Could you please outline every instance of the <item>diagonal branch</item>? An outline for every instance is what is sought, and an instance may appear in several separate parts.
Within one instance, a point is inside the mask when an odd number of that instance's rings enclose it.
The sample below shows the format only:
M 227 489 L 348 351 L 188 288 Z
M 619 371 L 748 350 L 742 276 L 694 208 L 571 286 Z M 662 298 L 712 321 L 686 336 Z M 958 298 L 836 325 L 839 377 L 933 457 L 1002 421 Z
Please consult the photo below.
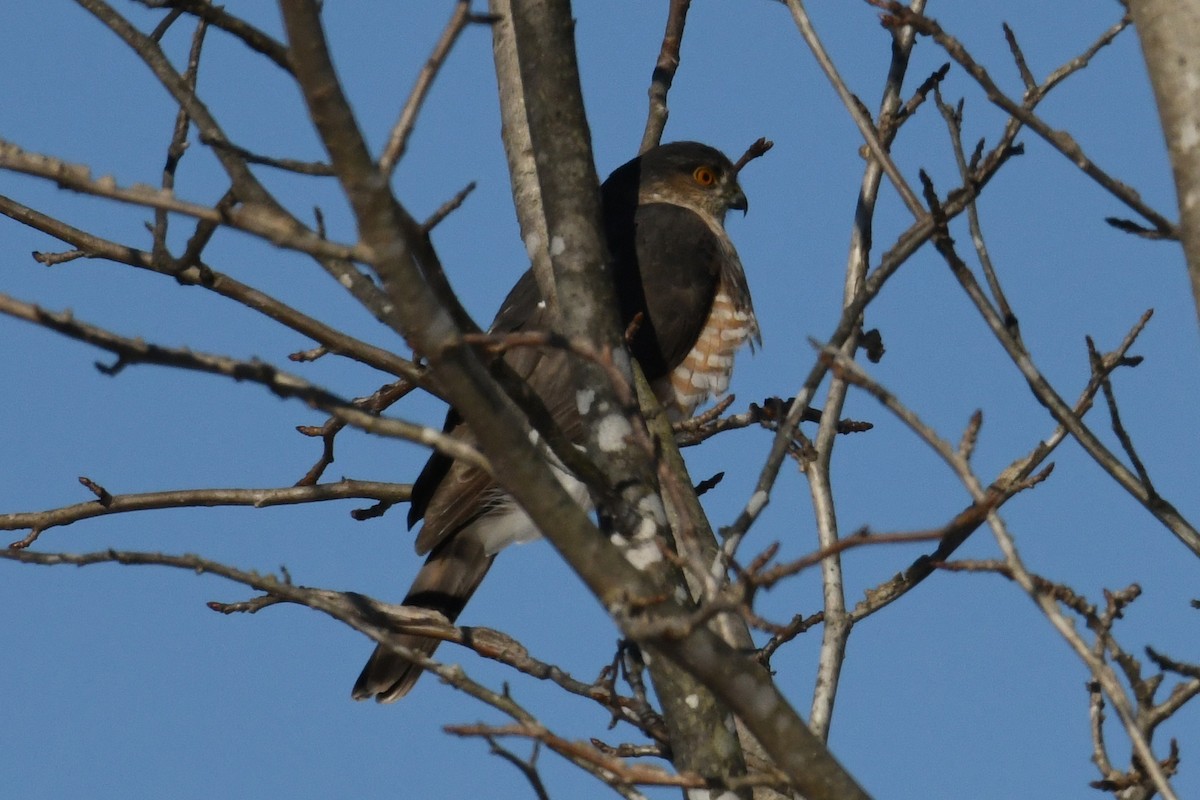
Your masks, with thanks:
M 330 352 L 349 357 L 387 373 L 405 378 L 426 388 L 431 389 L 422 369 L 410 361 L 331 327 L 268 295 L 202 263 L 171 264 L 165 267 L 157 264 L 150 253 L 96 236 L 0 195 L 0 213 L 69 244 L 78 249 L 81 257 L 105 259 L 168 276 L 185 285 L 201 286 L 257 312 L 314 340 Z M 34 258 L 43 263 L 52 257 L 35 252 Z
M 186 12 L 231 35 L 242 42 L 250 49 L 263 55 L 281 69 L 290 74 L 292 71 L 286 47 L 269 35 L 242 19 L 227 12 L 223 6 L 214 5 L 208 0 L 133 0 L 149 8 L 168 8 Z
M 854 375 L 855 381 L 866 387 L 931 448 L 959 478 L 985 516 L 1005 557 L 1003 568 L 1027 593 L 1108 694 L 1134 746 L 1135 751 L 1164 798 L 1176 798 L 1165 775 L 1153 754 L 1148 737 L 1138 725 L 1123 686 L 1110 666 L 1087 645 L 1073 623 L 1066 618 L 1057 604 L 1058 598 L 1044 587 L 1047 582 L 1040 580 L 1026 569 L 1016 550 L 1014 541 L 996 510 L 999 500 L 993 491 L 981 484 L 963 453 L 942 438 L 899 402 L 897 398 L 869 379 L 857 364 L 833 350 L 825 349 L 825 356 L 836 361 L 838 367 Z
M 986 298 L 974 276 L 958 255 L 948 233 L 931 184 L 926 177 L 926 195 L 933 206 L 940 232 L 934 241 L 936 247 L 996 338 L 1029 384 L 1030 389 L 1056 420 L 1066 428 L 1096 463 L 1182 542 L 1194 554 L 1200 557 L 1200 532 L 1171 504 L 1148 489 L 1095 435 L 1079 416 L 1075 414 L 1036 366 L 1029 355 L 1010 331 L 1006 321 Z
M 0 168 L 53 181 L 63 188 L 138 206 L 176 212 L 201 220 L 251 233 L 281 247 L 323 258 L 365 262 L 371 259 L 372 253 L 361 245 L 345 245 L 331 242 L 306 229 L 293 219 L 269 210 L 261 204 L 245 205 L 225 210 L 178 199 L 173 193 L 141 184 L 121 188 L 111 177 L 93 178 L 88 167 L 27 151 L 8 141 L 0 140 Z
M 1032 111 L 1032 107 L 1044 95 L 1044 91 L 1028 91 L 1025 99 L 1021 104 L 1007 96 L 996 84 L 982 65 L 975 61 L 961 43 L 943 29 L 937 21 L 912 11 L 890 0 L 868 0 L 894 14 L 901 23 L 915 27 L 920 33 L 931 37 L 980 85 L 991 102 L 1035 133 L 1121 202 L 1145 218 L 1159 234 L 1166 238 L 1179 239 L 1178 227 L 1144 202 L 1135 190 L 1114 178 L 1088 157 L 1079 144 L 1068 132 L 1055 130 Z M 1096 51 L 1107 44 L 1129 25 L 1130 19 L 1128 13 L 1105 33 L 1094 47 L 1087 52 L 1077 68 L 1082 68 Z M 1070 72 L 1056 74 L 1043 85 L 1048 91 Z
M 175 123 L 168 149 L 162 177 L 161 186 L 165 192 L 173 192 L 175 188 L 175 178 L 178 165 L 187 148 L 187 138 L 190 125 L 190 121 L 182 105 L 177 111 Z M 183 77 L 185 85 L 194 93 L 197 81 L 200 56 L 208 24 L 201 20 L 194 31 L 186 70 Z M 165 209 L 157 208 L 154 214 L 154 223 L 152 228 L 153 252 L 155 263 L 165 264 L 169 258 L 166 243 L 168 223 L 168 215 Z
M 856 620 L 864 618 L 894 601 L 915 587 L 934 571 L 934 564 L 946 561 L 986 520 L 973 502 L 957 515 L 934 551 L 917 559 L 903 572 L 886 582 L 866 592 L 866 597 L 851 612 Z M 999 473 L 988 487 L 989 493 L 998 492 L 1005 499 L 1025 486 L 1068 435 L 1066 427 L 1059 423 L 1049 436 L 1040 441 L 1030 453 L 1017 459 Z M 1081 419 L 1092 406 L 1102 381 L 1117 368 L 1129 364 L 1126 355 L 1149 319 L 1148 313 L 1142 317 L 1127 334 L 1116 350 L 1104 357 L 1081 392 L 1073 407 L 1074 414 Z M 1044 475 L 1054 464 L 1050 464 L 1040 474 Z
M 471 0 L 458 0 L 448 23 L 428 60 L 421 70 L 397 121 L 394 125 L 379 160 L 379 168 L 385 174 L 391 174 L 406 151 L 408 140 L 415 126 L 418 114 L 437 74 L 459 36 L 472 20 Z
M 916 219 L 921 220 L 927 215 L 926 209 L 894 163 L 874 124 L 844 82 L 816 33 L 802 0 L 786 0 L 787 5 L 802 36 L 817 60 L 861 134 L 874 160 L 878 162 L 899 194 L 905 205 Z
M 384 418 L 362 411 L 357 405 L 303 379 L 258 360 L 245 361 L 179 348 L 168 348 L 121 336 L 102 328 L 75 320 L 69 312 L 54 313 L 0 293 L 0 312 L 51 329 L 68 337 L 108 350 L 118 357 L 113 365 L 96 365 L 105 374 L 116 374 L 130 364 L 154 364 L 220 375 L 239 381 L 250 381 L 264 386 L 279 397 L 299 399 L 310 407 L 328 412 L 354 426 L 370 433 L 411 441 L 432 447 L 451 456 L 490 471 L 488 460 L 472 447 L 435 429 L 399 420 Z
M 803 419 L 819 385 L 828 371 L 828 365 L 818 358 L 790 402 L 786 415 L 776 428 L 776 434 L 748 502 L 733 523 L 720 531 L 728 542 L 734 542 L 744 536 L 768 504 L 771 492 L 784 461 L 791 449 L 798 426 Z M 869 273 L 852 302 L 844 307 L 840 319 L 826 342 L 829 347 L 840 348 L 859 330 L 862 312 L 901 266 L 934 235 L 935 225 L 931 216 L 924 216 L 899 235 L 890 249 L 884 253 L 877 267 Z M 1011 157 L 1021 152 L 1012 144 L 1020 126 L 1014 124 L 1006 127 L 1004 134 L 988 154 L 979 161 L 970 178 L 948 196 L 941 208 L 947 219 L 952 219 L 963 212 Z
M 237 569 L 226 564 L 190 554 L 180 555 L 153 552 L 109 550 L 85 553 L 48 553 L 26 550 L 0 549 L 0 559 L 46 566 L 71 565 L 78 567 L 110 563 L 126 565 L 154 565 L 186 570 L 198 574 L 212 574 L 265 593 L 277 601 L 298 604 L 326 614 L 398 653 L 466 694 L 495 708 L 516 721 L 525 724 L 537 724 L 537 720 L 505 691 L 495 692 L 468 677 L 459 665 L 446 666 L 426 656 L 396 643 L 395 630 L 406 625 L 416 630 L 442 632 L 454 636 L 453 627 L 438 619 L 442 615 L 423 609 L 385 604 L 358 594 L 299 586 L 292 583 L 285 570 L 282 580 L 273 575 Z M 216 610 L 223 610 L 223 604 L 209 604 Z
M 103 0 L 75 0 L 117 35 L 147 66 L 176 102 L 184 109 L 203 139 L 225 142 L 228 138 L 212 114 L 166 57 L 157 43 L 140 32 Z M 280 204 L 253 175 L 245 159 L 229 148 L 213 147 L 213 153 L 230 179 L 234 200 L 250 208 L 231 210 L 239 216 L 246 213 L 267 218 L 275 229 L 290 232 L 290 237 L 300 241 L 324 242 L 324 235 L 310 230 Z M 371 281 L 361 274 L 351 261 L 369 261 L 369 253 L 350 254 L 326 253 L 313 246 L 318 263 L 380 321 L 396 329 L 395 308 Z M 264 236 L 280 246 L 290 246 L 285 242 Z

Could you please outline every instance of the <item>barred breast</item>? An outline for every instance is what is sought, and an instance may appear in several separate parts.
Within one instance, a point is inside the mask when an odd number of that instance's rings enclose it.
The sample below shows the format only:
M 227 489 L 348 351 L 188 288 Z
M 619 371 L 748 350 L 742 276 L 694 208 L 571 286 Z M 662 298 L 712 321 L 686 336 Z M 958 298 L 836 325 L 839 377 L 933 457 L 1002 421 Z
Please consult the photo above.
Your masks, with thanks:
M 654 389 L 673 422 L 691 417 L 697 408 L 709 397 L 721 395 L 727 391 L 733 367 L 735 353 L 746 341 L 757 333 L 758 327 L 752 308 L 738 306 L 723 285 L 720 285 L 706 323 L 696 343 L 681 363 L 667 376 L 655 382 Z

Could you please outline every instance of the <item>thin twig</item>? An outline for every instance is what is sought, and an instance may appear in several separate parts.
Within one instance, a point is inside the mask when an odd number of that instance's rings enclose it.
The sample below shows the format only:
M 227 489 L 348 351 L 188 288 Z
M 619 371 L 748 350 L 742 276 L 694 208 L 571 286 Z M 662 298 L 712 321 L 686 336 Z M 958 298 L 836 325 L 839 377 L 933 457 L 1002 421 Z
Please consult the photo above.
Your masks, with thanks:
M 141 184 L 123 187 L 110 177 L 93 178 L 88 167 L 23 150 L 11 142 L 0 140 L 0 168 L 53 181 L 61 187 L 142 207 L 171 211 L 255 234 L 281 247 L 321 257 L 364 262 L 370 262 L 374 254 L 362 245 L 342 245 L 321 238 L 297 225 L 291 220 L 260 205 L 243 206 L 226 211 L 179 199 L 173 193 Z
M 408 140 L 415 126 L 420 110 L 439 71 L 458 37 L 471 21 L 471 0 L 457 0 L 454 10 L 432 53 L 421 70 L 399 117 L 393 127 L 379 160 L 380 171 L 386 175 L 391 174 L 406 151 Z
M 161 187 L 164 191 L 173 193 L 175 188 L 175 176 L 178 164 L 187 148 L 187 138 L 190 125 L 190 121 L 185 108 L 181 105 L 177 112 L 175 124 L 167 152 L 166 162 L 163 169 Z M 184 84 L 194 93 L 196 87 L 200 55 L 207 26 L 204 21 L 200 20 L 194 31 L 186 69 L 183 75 Z M 169 257 L 166 241 L 168 224 L 168 215 L 165 209 L 157 208 L 154 215 L 154 223 L 152 228 L 153 254 L 156 264 L 166 264 Z M 172 12 L 158 27 L 165 30 L 165 26 L 177 12 Z
M 774 142 L 764 137 L 761 137 L 750 145 L 741 157 L 734 164 L 735 171 L 739 173 L 750 162 L 763 156 L 774 147 Z
M 1056 130 L 1033 112 L 1032 108 L 1049 89 L 1073 72 L 1083 68 L 1099 49 L 1110 43 L 1131 22 L 1128 12 L 1083 54 L 1051 75 L 1042 86 L 1028 91 L 1022 104 L 1012 100 L 998 87 L 984 68 L 974 60 L 962 44 L 943 29 L 937 21 L 914 12 L 891 0 L 867 0 L 895 15 L 902 23 L 914 26 L 919 32 L 932 38 L 983 88 L 989 100 L 1035 133 L 1121 202 L 1145 218 L 1163 237 L 1178 239 L 1177 226 L 1144 202 L 1135 190 L 1114 178 L 1088 157 L 1075 139 L 1068 132 Z
M 167 8 L 188 13 L 197 17 L 235 37 L 252 50 L 259 53 L 289 74 L 292 72 L 286 47 L 266 33 L 243 20 L 227 12 L 223 6 L 214 5 L 207 0 L 133 0 L 149 8 Z
M 1124 466 L 1067 404 L 1034 364 L 1030 356 L 1010 332 L 1007 323 L 984 295 L 973 275 L 958 255 L 953 241 L 945 227 L 946 223 L 931 182 L 923 175 L 926 185 L 926 196 L 934 210 L 940 233 L 933 238 L 935 246 L 997 339 L 1018 368 L 1039 400 L 1081 445 L 1091 458 L 1183 543 L 1193 553 L 1200 556 L 1200 532 L 1167 501 L 1156 495 L 1152 496 L 1136 475 Z
M 172 9 L 155 27 L 148 37 L 156 42 L 160 42 L 170 28 L 182 15 L 183 11 L 179 9 Z
M 198 229 L 179 260 L 187 263 L 164 266 L 156 265 L 150 253 L 99 237 L 76 228 L 6 197 L 0 195 L 0 213 L 78 248 L 82 256 L 109 260 L 168 276 L 185 285 L 197 285 L 239 303 L 318 342 L 332 352 L 361 362 L 389 374 L 404 377 L 431 390 L 421 368 L 389 351 L 348 335 L 319 321 L 272 297 L 202 263 L 187 261 L 199 258 L 204 232 Z M 35 258 L 47 265 L 70 261 L 64 255 L 50 256 L 35 254 Z M 217 207 L 223 207 L 224 197 Z
M 814 453 L 804 472 L 809 488 L 820 549 L 831 552 L 829 557 L 821 560 L 823 607 L 822 640 L 811 707 L 810 725 L 820 737 L 828 739 L 846 648 L 855 619 L 846 610 L 844 581 L 840 556 L 838 519 L 832 486 L 831 462 L 838 432 L 836 422 L 844 406 L 848 386 L 835 371 L 829 386 L 821 420 L 811 449 Z M 869 265 L 871 231 L 881 172 L 888 174 L 913 214 L 920 220 L 926 213 L 905 183 L 897 180 L 898 172 L 888 152 L 898 129 L 890 124 L 901 107 L 901 91 L 915 36 L 910 29 L 893 30 L 892 57 L 881 100 L 878 126 L 873 124 L 856 98 L 852 97 L 818 41 L 800 1 L 788 4 L 808 43 L 866 139 L 873 158 L 869 159 L 861 184 L 844 283 L 843 309 L 852 307 L 865 282 Z M 861 316 L 838 350 L 851 360 L 857 351 L 862 323 Z M 914 0 L 914 7 L 922 10 L 925 0 Z
M 258 164 L 297 174 L 318 177 L 328 177 L 334 174 L 331 166 L 323 162 L 307 162 L 294 159 L 270 157 L 253 152 L 224 139 L 201 134 L 200 141 L 208 146 L 234 154 L 248 163 Z
M 1014 540 L 998 514 L 990 510 L 988 519 L 1011 576 L 1039 606 L 1050 622 L 1102 685 L 1133 744 L 1135 752 L 1157 789 L 1166 800 L 1176 799 L 1163 768 L 1155 758 L 1147 737 L 1139 727 L 1121 682 L 1108 666 L 1093 654 L 1072 623 L 1062 613 L 1055 598 L 1046 593 L 1025 567 L 1016 550 Z M 1034 391 L 1054 415 L 1111 475 L 1117 468 L 1128 473 L 1094 438 L 1078 417 L 1068 408 L 1007 335 L 1001 320 L 981 292 L 955 250 L 954 243 L 947 232 L 936 194 L 929 179 L 923 175 L 925 195 L 938 226 L 934 241 L 935 247 L 947 262 L 1012 358 L 1018 363 Z M 952 454 L 947 461 L 978 503 L 988 492 L 979 482 L 966 462 Z M 1195 535 L 1193 551 L 1200 554 L 1200 535 L 1170 507 L 1166 506 L 1181 523 L 1183 532 Z M 1165 513 L 1156 505 L 1145 505 L 1162 520 Z M 1189 539 L 1181 534 L 1181 539 L 1193 546 Z M 945 458 L 932 439 L 930 443 Z M 1167 525 L 1175 533 L 1177 528 Z
M 311 407 L 326 411 L 363 430 L 381 435 L 409 440 L 432 447 L 490 472 L 489 463 L 477 450 L 461 441 L 434 429 L 394 419 L 385 419 L 362 411 L 353 404 L 316 385 L 257 360 L 245 361 L 179 348 L 168 348 L 121 336 L 99 327 L 77 321 L 68 313 L 54 313 L 0 294 L 0 312 L 46 327 L 71 338 L 91 344 L 116 354 L 118 360 L 110 365 L 96 364 L 105 374 L 117 374 L 127 366 L 135 364 L 156 364 L 220 375 L 236 380 L 261 384 L 280 397 L 299 399 Z
M 408 500 L 411 490 L 411 485 L 344 479 L 337 482 L 311 486 L 251 489 L 188 489 L 113 495 L 93 501 L 37 512 L 0 514 L 0 530 L 29 530 L 31 535 L 8 546 L 16 548 L 27 547 L 48 529 L 96 517 L 146 510 L 190 507 L 245 506 L 260 508 L 343 499 L 368 499 L 396 503 Z
M 337 249 L 312 244 L 326 241 L 304 225 L 271 195 L 250 169 L 246 161 L 233 152 L 214 147 L 213 152 L 228 177 L 239 206 L 221 214 L 215 222 L 236 225 L 251 217 L 259 227 L 269 220 L 274 236 L 263 230 L 250 231 L 282 247 L 311 253 L 319 264 L 379 320 L 397 330 L 402 326 L 397 308 L 374 283 L 359 271 L 353 261 L 371 263 L 370 248 Z M 209 109 L 189 87 L 156 42 L 152 41 L 103 0 L 75 0 L 79 4 L 113 32 L 137 55 L 178 104 L 183 107 L 202 137 L 225 142 L 228 138 Z M 285 51 L 283 58 L 289 72 L 293 72 L 292 56 Z M 0 161 L 3 161 L 4 147 L 0 145 Z
M 1021 78 L 1027 90 L 1034 90 L 1038 84 L 1027 64 L 1024 54 L 1017 41 L 1015 33 L 1007 23 L 1002 23 L 1003 31 Z
M 466 199 L 476 188 L 476 183 L 472 181 L 442 205 L 422 223 L 422 230 L 426 233 L 432 231 L 435 227 L 464 203 Z
M 757 775 L 729 776 L 721 779 L 686 773 L 671 773 L 659 767 L 642 764 L 632 764 L 585 743 L 561 738 L 542 725 L 514 724 L 500 726 L 476 724 L 445 726 L 446 732 L 465 737 L 482 737 L 503 736 L 525 738 L 540 742 L 553 751 L 577 763 L 584 760 L 612 775 L 612 782 L 627 785 L 668 786 L 696 789 L 714 787 L 737 788 L 757 786 L 773 786 L 782 788 L 788 785 L 777 775 Z
M 858 619 L 868 616 L 898 599 L 920 583 L 934 571 L 933 564 L 947 560 L 985 521 L 975 504 L 971 504 L 957 515 L 952 523 L 946 527 L 946 535 L 934 551 L 917 559 L 904 571 L 880 585 L 866 591 L 865 598 L 857 604 L 852 613 Z M 997 475 L 988 488 L 1002 496 L 1008 496 L 1029 486 L 1031 481 L 1045 478 L 1053 467 L 1052 463 L 1038 475 L 1033 474 L 1069 435 L 1065 425 L 1059 424 L 1029 454 L 1019 457 Z M 1076 416 L 1082 418 L 1092 406 L 1100 387 L 1100 375 L 1105 375 L 1127 363 L 1125 355 L 1135 342 L 1150 317 L 1144 315 L 1127 334 L 1118 349 L 1104 358 L 1104 371 L 1099 375 L 1093 374 L 1072 407 Z M 964 458 L 968 457 L 960 447 L 959 452 Z
M 515 766 L 529 782 L 538 800 L 550 800 L 550 797 L 536 768 L 536 764 L 540 743 L 535 743 L 532 755 L 527 759 L 522 759 L 498 743 L 494 737 L 485 737 L 492 753 Z
M 909 210 L 918 221 L 926 215 L 926 211 L 915 193 L 901 174 L 882 143 L 874 125 L 844 82 L 816 33 L 802 0 L 785 0 L 799 30 L 860 132 L 873 158 L 877 160 Z
M 1154 499 L 1158 496 L 1145 466 L 1133 445 L 1132 440 L 1122 422 L 1112 385 L 1107 373 L 1103 372 L 1103 358 L 1097 350 L 1091 336 L 1086 336 L 1085 340 L 1087 345 L 1089 358 L 1094 374 L 1100 376 L 1101 386 L 1108 408 L 1113 431 L 1134 468 L 1149 498 Z M 1133 364 L 1140 362 L 1138 358 Z
M 982 232 L 977 203 L 970 201 L 967 206 L 968 225 L 974 247 L 990 291 L 999 311 L 1012 331 L 1015 338 L 1020 341 L 1016 317 L 999 282 Z M 949 130 L 952 147 L 961 177 L 964 181 L 969 180 L 973 169 L 966 157 L 961 138 L 962 110 L 963 106 L 961 100 L 956 109 L 944 102 L 940 90 L 935 87 L 935 102 L 945 121 Z

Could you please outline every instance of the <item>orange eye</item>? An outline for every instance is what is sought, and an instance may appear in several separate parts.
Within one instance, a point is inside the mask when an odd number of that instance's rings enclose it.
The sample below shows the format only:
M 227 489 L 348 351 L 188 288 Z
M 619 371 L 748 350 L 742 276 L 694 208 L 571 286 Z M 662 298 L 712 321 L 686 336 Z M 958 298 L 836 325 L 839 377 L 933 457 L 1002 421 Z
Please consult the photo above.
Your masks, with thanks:
M 706 166 L 700 166 L 695 169 L 693 173 L 693 177 L 696 183 L 702 186 L 707 187 L 713 185 L 716 181 L 716 176 L 712 169 Z

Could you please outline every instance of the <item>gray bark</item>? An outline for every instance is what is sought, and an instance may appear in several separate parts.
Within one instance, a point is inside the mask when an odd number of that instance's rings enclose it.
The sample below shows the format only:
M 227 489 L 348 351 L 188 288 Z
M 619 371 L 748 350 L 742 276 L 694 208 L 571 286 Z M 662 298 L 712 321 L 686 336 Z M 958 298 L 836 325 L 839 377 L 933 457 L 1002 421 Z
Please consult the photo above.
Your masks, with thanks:
M 1193 297 L 1200 317 L 1200 0 L 1129 0 L 1128 5 L 1134 21 L 1153 88 L 1171 161 L 1180 212 L 1179 230 L 1187 264 Z

